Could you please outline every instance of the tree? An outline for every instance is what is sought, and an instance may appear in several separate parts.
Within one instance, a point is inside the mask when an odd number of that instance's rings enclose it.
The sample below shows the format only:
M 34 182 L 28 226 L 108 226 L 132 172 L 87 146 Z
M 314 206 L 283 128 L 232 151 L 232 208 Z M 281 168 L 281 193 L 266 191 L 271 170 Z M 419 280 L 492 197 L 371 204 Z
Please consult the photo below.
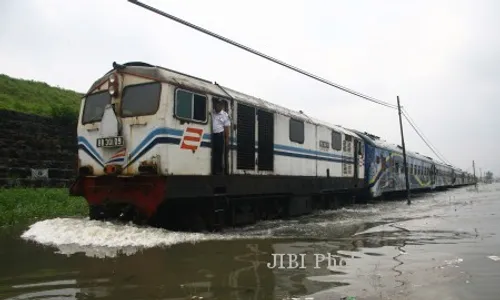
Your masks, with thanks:
M 487 183 L 492 183 L 493 181 L 493 173 L 489 171 L 487 172 L 486 173 L 484 178 L 484 182 Z

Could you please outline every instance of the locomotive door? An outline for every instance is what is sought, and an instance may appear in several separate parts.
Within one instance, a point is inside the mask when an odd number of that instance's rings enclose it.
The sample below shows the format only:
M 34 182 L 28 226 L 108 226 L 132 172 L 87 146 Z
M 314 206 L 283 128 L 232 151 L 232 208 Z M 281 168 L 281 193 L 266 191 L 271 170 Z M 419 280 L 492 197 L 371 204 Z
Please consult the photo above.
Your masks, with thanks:
M 231 123 L 229 136 L 230 136 L 227 148 L 225 143 L 224 145 L 223 162 L 223 168 L 224 172 L 223 173 L 227 175 L 231 173 L 232 161 L 233 161 L 231 153 L 232 153 L 231 148 L 232 148 L 233 132 L 232 101 L 224 98 L 220 98 L 212 97 L 212 113 L 215 109 L 215 105 L 216 101 L 222 101 L 224 105 L 224 110 L 228 115 Z M 214 149 L 212 145 L 212 155 L 214 155 Z M 214 166 L 212 165 L 212 173 L 213 175 Z M 213 156 L 212 158 L 212 164 L 214 163 Z M 213 117 L 211 121 L 213 123 Z

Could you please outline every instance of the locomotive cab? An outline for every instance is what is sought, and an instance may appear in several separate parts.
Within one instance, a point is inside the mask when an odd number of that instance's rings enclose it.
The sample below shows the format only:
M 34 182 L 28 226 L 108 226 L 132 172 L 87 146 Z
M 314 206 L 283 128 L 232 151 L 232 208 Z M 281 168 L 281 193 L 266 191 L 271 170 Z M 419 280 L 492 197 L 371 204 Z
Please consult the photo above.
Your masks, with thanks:
M 95 82 L 82 100 L 77 128 L 78 140 L 78 178 L 69 191 L 73 195 L 84 196 L 89 204 L 91 217 L 97 218 L 104 215 L 123 215 L 125 211 L 138 208 L 141 215 L 150 216 L 155 208 L 163 200 L 163 184 L 158 175 L 162 174 L 161 165 L 161 158 L 166 154 L 163 148 L 153 147 L 155 140 L 147 140 L 151 133 L 164 127 L 165 119 L 165 108 L 161 82 L 143 76 L 139 73 L 129 74 L 123 66 L 114 65 L 114 69 Z M 106 214 L 102 211 L 105 202 L 110 207 L 115 207 L 112 214 Z M 146 182 L 152 185 L 146 187 Z
M 161 157 L 160 153 L 153 151 L 146 160 L 142 160 L 140 165 L 134 163 L 138 158 L 143 147 L 137 143 L 141 140 L 135 137 L 146 136 L 153 128 L 161 127 L 162 117 L 161 96 L 162 84 L 159 82 L 113 71 L 106 76 L 103 80 L 92 88 L 82 102 L 81 111 L 78 128 L 79 143 L 82 149 L 89 156 L 84 158 L 80 157 L 79 171 L 85 171 L 85 174 L 97 176 L 104 175 L 138 175 L 144 173 L 158 173 L 158 164 L 157 160 Z M 141 165 L 146 165 L 150 168 L 140 168 Z

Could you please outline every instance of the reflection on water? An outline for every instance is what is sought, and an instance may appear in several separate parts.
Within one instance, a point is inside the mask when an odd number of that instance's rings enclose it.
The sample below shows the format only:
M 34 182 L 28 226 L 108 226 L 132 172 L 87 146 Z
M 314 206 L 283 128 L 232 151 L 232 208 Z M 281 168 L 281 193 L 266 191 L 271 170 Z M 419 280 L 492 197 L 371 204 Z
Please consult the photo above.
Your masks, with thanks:
M 499 186 L 483 186 L 477 193 L 474 189 L 466 188 L 418 197 L 410 207 L 403 202 L 392 202 L 357 206 L 347 209 L 325 212 L 295 220 L 265 222 L 241 229 L 228 230 L 221 234 L 178 233 L 159 229 L 90 221 L 85 219 L 55 219 L 38 222 L 15 233 L 0 233 L 0 295 L 3 299 L 283 299 L 287 296 L 313 297 L 313 299 L 337 299 L 349 295 L 363 299 L 494 299 L 500 277 L 500 262 L 490 258 L 500 256 L 500 243 L 496 234 L 498 221 L 495 215 L 499 208 Z M 296 268 L 269 268 L 274 262 L 273 254 L 285 254 L 304 259 L 303 265 L 285 258 L 284 265 Z M 336 258 L 332 261 L 318 261 L 318 257 L 327 257 L 329 253 Z

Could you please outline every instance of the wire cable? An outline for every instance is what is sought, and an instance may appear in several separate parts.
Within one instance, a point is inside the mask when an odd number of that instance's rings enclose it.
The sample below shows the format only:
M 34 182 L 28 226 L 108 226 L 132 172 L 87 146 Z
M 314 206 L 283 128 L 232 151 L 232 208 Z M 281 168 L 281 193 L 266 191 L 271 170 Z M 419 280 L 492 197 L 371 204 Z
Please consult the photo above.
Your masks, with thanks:
M 421 135 L 422 140 L 427 141 L 429 145 L 428 146 L 436 151 L 438 154 L 435 153 L 442 161 L 450 165 L 452 165 L 438 150 L 435 146 L 431 144 L 430 140 L 423 134 L 422 130 L 420 130 L 416 124 L 411 117 L 410 117 L 408 112 L 403 108 L 402 107 L 403 113 L 404 115 L 407 120 L 417 133 L 420 132 L 422 136 Z
M 218 39 L 263 58 L 287 68 L 306 76 L 356 96 L 377 104 L 390 108 L 397 109 L 397 105 L 386 102 L 369 96 L 332 82 L 294 66 L 265 54 L 227 38 L 179 18 L 136 0 L 127 0 L 131 3 L 144 8 L 181 24 Z M 442 155 L 438 154 L 430 144 L 423 136 L 417 128 L 415 124 L 411 121 L 408 113 L 404 109 L 403 114 L 410 125 L 417 133 L 424 142 L 438 158 L 447 164 L 451 165 Z
M 443 156 L 437 153 L 437 150 L 433 150 L 435 149 L 430 145 L 430 142 L 427 142 L 427 141 L 422 135 L 420 132 L 409 118 L 406 113 L 403 113 L 404 116 L 410 125 L 420 137 L 429 148 L 442 162 L 446 164 L 451 165 Z
M 244 50 L 254 54 L 292 70 L 301 74 L 309 77 L 346 92 L 364 99 L 390 108 L 397 109 L 397 105 L 385 102 L 358 92 L 348 88 L 332 82 L 296 67 L 291 65 L 246 46 L 229 39 L 196 25 L 164 12 L 148 5 L 135 0 L 127 0 L 130 2 L 151 11 L 184 25 L 201 32 L 223 41 Z

